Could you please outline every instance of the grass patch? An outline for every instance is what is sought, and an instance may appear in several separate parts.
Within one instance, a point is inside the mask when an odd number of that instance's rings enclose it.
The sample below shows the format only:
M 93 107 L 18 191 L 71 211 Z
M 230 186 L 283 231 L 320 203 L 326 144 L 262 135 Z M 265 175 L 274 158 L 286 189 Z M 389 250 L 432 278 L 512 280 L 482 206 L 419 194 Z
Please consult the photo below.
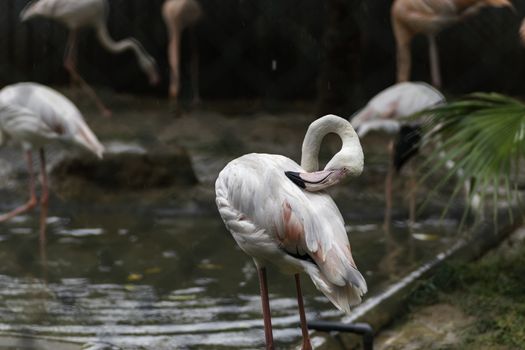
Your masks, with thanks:
M 522 244 L 517 253 L 508 256 L 502 255 L 491 255 L 473 263 L 465 264 L 448 264 L 439 269 L 435 275 L 427 280 L 421 281 L 411 293 L 408 306 L 412 309 L 416 309 L 422 306 L 431 305 L 439 303 L 447 303 L 459 308 L 475 319 L 472 325 L 461 331 L 461 349 L 502 348 L 517 349 L 525 346 L 525 245 Z

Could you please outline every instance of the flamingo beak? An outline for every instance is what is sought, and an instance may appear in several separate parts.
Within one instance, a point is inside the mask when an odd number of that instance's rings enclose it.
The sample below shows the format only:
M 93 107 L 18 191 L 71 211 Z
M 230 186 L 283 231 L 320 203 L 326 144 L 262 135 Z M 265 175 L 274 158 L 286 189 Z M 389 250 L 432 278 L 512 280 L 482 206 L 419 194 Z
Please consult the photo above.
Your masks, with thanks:
M 314 192 L 322 190 L 332 186 L 336 184 L 345 177 L 347 173 L 345 169 L 338 169 L 336 170 L 320 171 L 308 173 L 307 172 L 303 173 L 287 171 L 285 174 L 291 181 L 299 187 L 305 190 L 310 192 Z
M 158 71 L 154 71 L 154 72 L 150 74 L 149 78 L 149 82 L 151 86 L 157 86 L 159 84 L 160 80 L 160 78 L 157 72 Z

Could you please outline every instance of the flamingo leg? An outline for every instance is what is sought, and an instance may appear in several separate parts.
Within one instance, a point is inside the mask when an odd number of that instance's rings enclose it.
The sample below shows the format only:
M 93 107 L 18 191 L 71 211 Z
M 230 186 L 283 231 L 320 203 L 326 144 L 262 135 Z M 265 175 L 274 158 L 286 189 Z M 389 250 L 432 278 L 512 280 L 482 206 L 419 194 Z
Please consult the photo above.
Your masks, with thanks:
M 394 168 L 394 141 L 390 141 L 388 145 L 389 160 L 389 164 L 385 181 L 385 209 L 384 228 L 387 229 L 390 225 L 391 220 L 392 198 L 392 187 Z
M 257 268 L 258 272 L 260 287 L 260 291 L 262 304 L 262 308 L 264 321 L 264 325 L 266 345 L 266 350 L 274 350 L 273 339 L 272 327 L 271 320 L 271 315 L 269 302 L 267 282 L 266 272 L 266 268 Z
M 439 56 L 437 46 L 436 39 L 434 35 L 428 35 L 429 45 L 429 53 L 431 69 L 431 74 L 432 84 L 437 88 L 441 88 L 441 77 L 439 60 Z
M 177 26 L 173 26 L 169 28 L 170 34 L 169 52 L 168 57 L 171 70 L 170 83 L 169 94 L 171 99 L 177 99 L 179 93 L 180 77 L 180 30 Z
M 199 57 L 198 44 L 196 39 L 195 30 L 192 28 L 190 28 L 191 45 L 192 49 L 191 62 L 190 70 L 191 78 L 193 93 L 193 104 L 198 104 L 201 100 L 200 96 L 199 81 Z
M 306 318 L 305 314 L 303 298 L 301 289 L 300 280 L 300 274 L 295 274 L 295 278 L 297 294 L 297 298 L 300 318 L 302 335 L 303 337 L 303 343 L 301 349 L 304 350 L 312 350 L 312 346 L 310 340 L 309 335 Z
M 66 48 L 64 63 L 64 67 L 69 73 L 73 82 L 77 82 L 80 86 L 85 92 L 95 103 L 100 110 L 103 115 L 107 117 L 111 116 L 111 111 L 106 107 L 98 96 L 93 89 L 80 75 L 77 70 L 77 30 L 71 30 L 69 34 L 68 41 Z
M 396 44 L 396 59 L 397 73 L 396 82 L 402 82 L 409 81 L 411 74 L 411 42 L 413 35 L 406 27 L 394 19 L 393 26 Z
M 47 280 L 47 256 L 45 247 L 46 247 L 46 224 L 48 210 L 49 196 L 48 175 L 47 177 L 46 164 L 45 153 L 43 148 L 40 148 L 39 153 L 40 157 L 41 175 L 41 184 L 42 188 L 41 193 L 41 207 L 39 227 L 39 236 L 40 254 L 43 266 L 44 279 Z
M 408 165 L 409 169 L 409 194 L 408 192 L 409 198 L 409 227 L 413 227 L 416 221 L 416 202 L 417 186 L 417 182 L 415 176 L 415 171 L 413 167 L 411 162 L 410 161 Z
M 45 153 L 43 148 L 42 147 L 39 151 L 40 158 L 41 172 L 41 183 L 42 187 L 41 194 L 41 205 L 43 206 L 47 206 L 49 199 L 49 195 L 48 178 L 46 168 L 46 164 Z
M 37 201 L 35 191 L 35 183 L 34 178 L 32 156 L 31 151 L 26 151 L 26 158 L 29 174 L 29 193 L 30 197 L 27 203 L 7 213 L 0 216 L 0 222 L 6 221 L 18 215 L 28 211 L 32 209 L 36 206 Z
M 75 54 L 73 50 L 74 48 L 74 44 L 76 40 L 76 30 L 72 30 L 69 34 L 68 37 L 65 50 L 64 59 L 64 66 L 68 71 L 69 72 L 68 66 L 71 67 L 75 67 L 76 65 L 76 58 Z M 70 75 L 70 80 L 71 88 L 75 87 L 76 80 Z
M 48 206 L 46 202 L 46 204 L 42 203 L 41 206 L 39 226 L 39 244 L 40 256 L 42 267 L 43 280 L 47 283 L 48 277 L 47 264 L 46 237 L 47 222 Z

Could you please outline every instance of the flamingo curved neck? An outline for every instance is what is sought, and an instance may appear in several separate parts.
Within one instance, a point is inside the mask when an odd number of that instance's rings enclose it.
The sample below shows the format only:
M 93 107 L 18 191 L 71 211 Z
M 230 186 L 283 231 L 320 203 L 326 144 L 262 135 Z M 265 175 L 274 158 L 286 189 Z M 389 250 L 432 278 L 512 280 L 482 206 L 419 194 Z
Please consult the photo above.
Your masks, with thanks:
M 124 51 L 130 50 L 134 53 L 141 68 L 152 80 L 155 80 L 156 72 L 156 61 L 149 55 L 141 44 L 133 38 L 129 38 L 118 41 L 114 41 L 109 34 L 105 22 L 100 21 L 95 24 L 97 36 L 101 44 L 108 50 L 113 53 L 120 53 Z
M 301 167 L 308 172 L 314 172 L 319 170 L 318 155 L 323 138 L 330 133 L 335 133 L 341 138 L 342 144 L 342 148 L 329 162 L 325 168 L 327 170 L 346 167 L 362 167 L 363 161 L 362 149 L 357 135 L 350 123 L 346 120 L 340 117 L 333 115 L 327 115 L 317 120 L 310 125 L 303 141 L 302 150 Z

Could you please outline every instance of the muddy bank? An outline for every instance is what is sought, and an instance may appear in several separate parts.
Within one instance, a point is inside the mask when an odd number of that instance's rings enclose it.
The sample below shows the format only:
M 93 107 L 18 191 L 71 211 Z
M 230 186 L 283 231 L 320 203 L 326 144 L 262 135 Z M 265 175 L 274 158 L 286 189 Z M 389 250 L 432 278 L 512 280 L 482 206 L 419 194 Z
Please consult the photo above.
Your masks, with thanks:
M 380 333 L 376 341 L 376 349 L 419 349 L 423 348 L 436 349 L 513 349 L 522 348 L 525 343 L 525 329 L 523 316 L 525 312 L 525 287 L 523 283 L 525 260 L 525 228 L 521 227 L 497 248 L 491 251 L 477 261 L 470 263 L 453 263 L 442 266 L 433 277 L 420 281 L 419 285 L 413 290 L 408 302 L 406 311 L 402 318 Z
M 82 192 L 82 187 L 93 186 L 106 191 L 116 192 L 123 191 L 136 191 L 172 187 L 192 187 L 198 182 L 194 173 L 189 155 L 182 147 L 171 147 L 169 151 L 163 151 L 159 152 L 142 150 L 128 150 L 120 152 L 109 147 L 102 160 L 91 157 L 66 157 L 54 164 L 51 171 L 51 175 L 57 191 L 63 194 L 71 195 L 77 192 Z

